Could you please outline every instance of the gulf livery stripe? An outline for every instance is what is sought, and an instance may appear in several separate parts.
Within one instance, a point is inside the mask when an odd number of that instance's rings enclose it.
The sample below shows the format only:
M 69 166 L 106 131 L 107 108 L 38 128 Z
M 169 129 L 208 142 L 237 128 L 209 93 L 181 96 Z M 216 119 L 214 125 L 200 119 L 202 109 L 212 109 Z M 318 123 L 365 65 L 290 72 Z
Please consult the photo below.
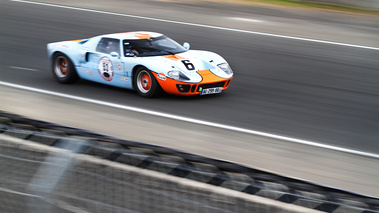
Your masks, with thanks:
M 168 58 L 169 59 L 177 61 L 175 60 L 181 60 L 186 59 L 182 57 L 177 55 L 163 55 L 162 57 Z
M 135 37 L 139 38 L 140 39 L 149 39 L 153 37 L 148 34 L 140 33 L 133 33 Z
M 204 79 L 199 83 L 214 83 L 229 80 L 227 79 L 232 79 L 230 78 L 222 78 L 217 76 L 209 70 L 200 70 L 202 71 L 197 71 L 197 73 Z
M 134 36 L 140 39 L 150 39 L 153 37 L 150 35 L 145 33 L 133 32 L 124 32 L 122 33 L 114 33 L 117 34 L 122 34 Z

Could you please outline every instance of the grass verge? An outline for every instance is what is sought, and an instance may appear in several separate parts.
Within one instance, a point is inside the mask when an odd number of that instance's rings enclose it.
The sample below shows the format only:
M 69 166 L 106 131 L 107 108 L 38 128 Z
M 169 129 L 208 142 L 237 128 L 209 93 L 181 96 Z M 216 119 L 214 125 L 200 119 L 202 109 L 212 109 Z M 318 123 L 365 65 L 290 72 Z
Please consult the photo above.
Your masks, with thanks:
M 255 2 L 273 4 L 289 6 L 303 7 L 314 8 L 326 9 L 339 11 L 350 12 L 362 13 L 373 14 L 379 15 L 379 11 L 375 11 L 360 9 L 342 6 L 338 6 L 332 5 L 313 3 L 303 2 L 291 0 L 244 0 L 250 2 Z

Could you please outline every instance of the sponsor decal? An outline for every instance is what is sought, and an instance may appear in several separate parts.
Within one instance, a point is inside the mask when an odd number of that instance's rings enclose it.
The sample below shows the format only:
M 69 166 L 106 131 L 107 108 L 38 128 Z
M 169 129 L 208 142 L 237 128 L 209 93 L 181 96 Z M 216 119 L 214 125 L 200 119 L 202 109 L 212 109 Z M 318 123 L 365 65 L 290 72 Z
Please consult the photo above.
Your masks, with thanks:
M 122 76 L 121 75 L 120 80 L 124 81 L 128 81 L 130 79 L 128 77 Z
M 122 68 L 121 64 L 116 62 L 115 65 L 115 67 L 119 70 L 123 69 Z
M 111 81 L 113 77 L 114 73 L 113 71 L 113 67 L 111 62 L 109 58 L 105 57 L 104 57 L 100 59 L 98 66 L 98 70 L 103 79 L 107 81 Z
M 164 81 L 166 81 L 166 77 L 164 73 L 159 73 L 157 76 L 158 79 Z
M 93 75 L 93 72 L 89 70 L 83 69 L 78 70 L 81 72 L 87 73 L 91 75 Z

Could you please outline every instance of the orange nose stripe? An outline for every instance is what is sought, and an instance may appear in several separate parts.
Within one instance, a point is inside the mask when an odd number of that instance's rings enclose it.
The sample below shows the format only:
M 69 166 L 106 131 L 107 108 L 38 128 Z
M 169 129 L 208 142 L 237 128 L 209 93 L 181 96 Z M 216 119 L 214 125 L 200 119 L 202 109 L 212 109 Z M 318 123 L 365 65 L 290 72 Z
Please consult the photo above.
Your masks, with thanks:
M 217 76 L 214 74 L 209 70 L 204 70 L 200 71 L 197 71 L 197 73 L 201 75 L 203 79 L 201 82 L 202 83 L 210 83 L 222 81 L 225 81 L 225 79 Z

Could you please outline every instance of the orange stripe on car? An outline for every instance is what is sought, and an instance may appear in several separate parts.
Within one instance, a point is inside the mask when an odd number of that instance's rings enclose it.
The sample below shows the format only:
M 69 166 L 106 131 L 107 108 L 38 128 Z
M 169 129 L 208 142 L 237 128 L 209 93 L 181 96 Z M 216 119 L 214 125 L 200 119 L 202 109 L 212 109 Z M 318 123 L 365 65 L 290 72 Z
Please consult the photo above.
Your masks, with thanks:
M 213 83 L 227 80 L 224 78 L 219 77 L 214 74 L 209 70 L 203 70 L 201 71 L 197 71 L 197 73 L 201 75 L 203 79 L 200 83 Z
M 185 58 L 175 55 L 164 55 L 161 57 L 163 57 L 173 60 L 181 60 L 185 59 Z
M 148 34 L 143 33 L 131 32 L 124 32 L 122 33 L 114 33 L 117 34 L 122 34 L 131 35 L 136 37 L 140 39 L 148 39 L 152 38 L 152 36 Z
M 83 39 L 79 39 L 75 40 L 71 40 L 74 42 L 79 42 L 85 40 Z
M 140 39 L 149 39 L 153 37 L 148 34 L 140 33 L 133 33 L 134 35 L 135 36 L 139 38 Z

